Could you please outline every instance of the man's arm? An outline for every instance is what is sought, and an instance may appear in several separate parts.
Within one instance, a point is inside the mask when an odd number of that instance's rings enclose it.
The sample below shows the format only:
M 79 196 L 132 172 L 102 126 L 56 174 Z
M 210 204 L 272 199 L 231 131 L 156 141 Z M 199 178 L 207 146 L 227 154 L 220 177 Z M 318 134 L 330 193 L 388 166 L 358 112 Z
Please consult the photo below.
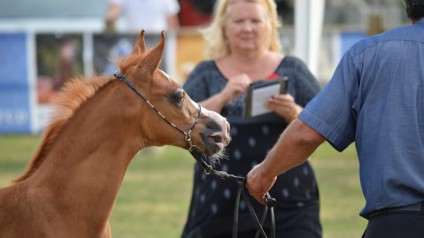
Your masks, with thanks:
M 108 32 L 112 32 L 116 31 L 116 27 L 115 25 L 116 21 L 119 17 L 121 12 L 121 6 L 115 3 L 110 3 L 107 10 L 106 17 L 105 16 L 106 29 L 104 29 Z
M 253 197 L 261 203 L 264 203 L 265 194 L 270 190 L 276 180 L 277 176 L 296 166 L 305 162 L 309 157 L 325 140 L 325 138 L 313 129 L 301 121 L 297 119 L 290 124 L 282 134 L 277 142 L 269 152 L 265 160 L 253 168 L 247 175 L 246 185 L 249 192 Z
M 172 31 L 176 31 L 178 30 L 180 25 L 178 17 L 178 15 L 176 14 L 172 15 L 167 17 L 167 21 L 168 29 Z
M 114 21 L 119 17 L 121 10 L 121 6 L 116 3 L 110 3 L 107 10 L 106 16 L 106 20 L 109 21 Z

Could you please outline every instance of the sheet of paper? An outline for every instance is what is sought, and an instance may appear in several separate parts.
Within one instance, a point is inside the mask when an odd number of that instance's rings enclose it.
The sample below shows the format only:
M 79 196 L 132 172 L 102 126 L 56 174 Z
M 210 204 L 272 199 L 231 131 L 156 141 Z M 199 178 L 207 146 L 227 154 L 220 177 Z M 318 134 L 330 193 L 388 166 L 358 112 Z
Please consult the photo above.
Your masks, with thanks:
M 280 89 L 280 84 L 275 84 L 270 86 L 254 89 L 252 92 L 252 102 L 251 115 L 254 116 L 270 112 L 270 111 L 265 105 L 267 101 L 272 95 L 277 94 L 279 93 Z

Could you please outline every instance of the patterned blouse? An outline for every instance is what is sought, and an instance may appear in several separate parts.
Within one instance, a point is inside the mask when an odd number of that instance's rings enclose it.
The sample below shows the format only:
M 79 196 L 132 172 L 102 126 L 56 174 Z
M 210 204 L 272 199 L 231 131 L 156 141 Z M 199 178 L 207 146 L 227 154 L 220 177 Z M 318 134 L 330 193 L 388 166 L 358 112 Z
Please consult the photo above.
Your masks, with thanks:
M 273 112 L 248 119 L 243 118 L 243 112 L 245 93 L 229 103 L 222 109 L 221 113 L 230 122 L 232 141 L 226 149 L 227 159 L 221 160 L 215 169 L 222 170 L 235 175 L 245 176 L 252 167 L 261 162 L 277 140 L 282 132 L 287 126 L 285 120 Z M 222 180 L 218 177 L 205 175 L 200 165 L 196 164 L 194 171 L 194 182 L 189 213 L 182 237 L 223 237 L 222 234 L 231 234 L 232 230 L 233 213 L 238 183 L 230 180 Z M 295 168 L 278 177 L 277 181 L 270 192 L 271 196 L 277 199 L 278 203 L 275 209 L 276 222 L 277 226 L 288 219 L 287 215 L 288 211 L 305 210 L 311 208 L 314 217 L 318 217 L 319 207 L 318 192 L 314 173 L 311 165 L 307 162 Z M 286 56 L 271 77 L 279 76 L 288 78 L 287 86 L 287 92 L 293 96 L 297 104 L 303 107 L 319 92 L 320 86 L 302 61 L 294 57 Z M 200 102 L 222 91 L 229 80 L 220 71 L 214 61 L 202 61 L 192 72 L 184 85 L 186 91 L 194 101 Z M 256 228 L 243 201 L 240 202 L 239 227 L 240 232 Z M 263 208 L 261 204 L 253 202 L 260 218 Z M 317 228 L 320 234 L 321 229 L 318 221 Z

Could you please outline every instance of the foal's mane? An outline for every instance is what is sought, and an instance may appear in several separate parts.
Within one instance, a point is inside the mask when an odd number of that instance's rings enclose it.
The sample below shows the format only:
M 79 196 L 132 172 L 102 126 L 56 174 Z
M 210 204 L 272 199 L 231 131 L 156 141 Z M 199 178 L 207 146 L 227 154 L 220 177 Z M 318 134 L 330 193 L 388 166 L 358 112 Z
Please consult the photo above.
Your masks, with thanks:
M 87 81 L 81 78 L 74 79 L 66 83 L 57 96 L 52 100 L 56 107 L 51 119 L 51 121 L 45 130 L 42 142 L 29 165 L 25 174 L 15 179 L 14 182 L 19 182 L 24 180 L 31 176 L 40 165 L 50 150 L 51 146 L 57 137 L 63 127 L 72 116 L 76 109 L 84 102 L 93 96 L 98 91 L 115 78 L 112 77 L 96 77 Z
M 53 101 L 56 106 L 55 114 L 54 114 L 50 123 L 45 130 L 42 142 L 29 165 L 26 172 L 21 176 L 12 181 L 16 183 L 23 181 L 32 175 L 39 167 L 50 150 L 52 145 L 63 127 L 67 123 L 69 118 L 71 118 L 76 109 L 84 102 L 88 100 L 102 88 L 114 79 L 114 77 L 99 76 L 101 77 L 94 77 L 88 80 L 85 80 L 81 78 L 74 79 L 66 83 L 61 90 L 58 95 Z M 136 45 L 131 54 L 127 58 L 123 58 L 116 60 L 121 72 L 125 72 L 130 67 L 139 63 L 141 59 L 145 57 L 147 52 L 142 46 Z

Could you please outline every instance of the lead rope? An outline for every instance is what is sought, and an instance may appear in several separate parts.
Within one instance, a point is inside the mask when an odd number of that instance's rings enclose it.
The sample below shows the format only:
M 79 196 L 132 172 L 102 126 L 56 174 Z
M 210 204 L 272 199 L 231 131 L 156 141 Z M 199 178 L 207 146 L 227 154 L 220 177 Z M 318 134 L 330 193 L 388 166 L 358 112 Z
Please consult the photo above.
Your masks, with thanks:
M 270 238 L 275 238 L 275 222 L 274 207 L 277 201 L 273 198 L 272 198 L 268 192 L 265 197 L 265 206 L 263 214 L 260 221 L 258 218 L 246 190 L 245 181 L 245 177 L 238 176 L 228 173 L 224 171 L 218 171 L 212 168 L 212 166 L 206 163 L 207 156 L 197 150 L 195 145 L 188 150 L 196 160 L 202 167 L 206 175 L 213 174 L 224 180 L 227 179 L 232 179 L 240 183 L 236 196 L 236 199 L 234 211 L 233 230 L 232 238 L 237 238 L 238 234 L 238 219 L 240 202 L 242 195 L 245 202 L 249 212 L 256 226 L 257 230 L 255 237 L 256 238 L 260 235 L 264 238 L 269 238 L 263 228 L 264 223 L 267 216 L 268 209 L 270 211 L 271 225 Z

